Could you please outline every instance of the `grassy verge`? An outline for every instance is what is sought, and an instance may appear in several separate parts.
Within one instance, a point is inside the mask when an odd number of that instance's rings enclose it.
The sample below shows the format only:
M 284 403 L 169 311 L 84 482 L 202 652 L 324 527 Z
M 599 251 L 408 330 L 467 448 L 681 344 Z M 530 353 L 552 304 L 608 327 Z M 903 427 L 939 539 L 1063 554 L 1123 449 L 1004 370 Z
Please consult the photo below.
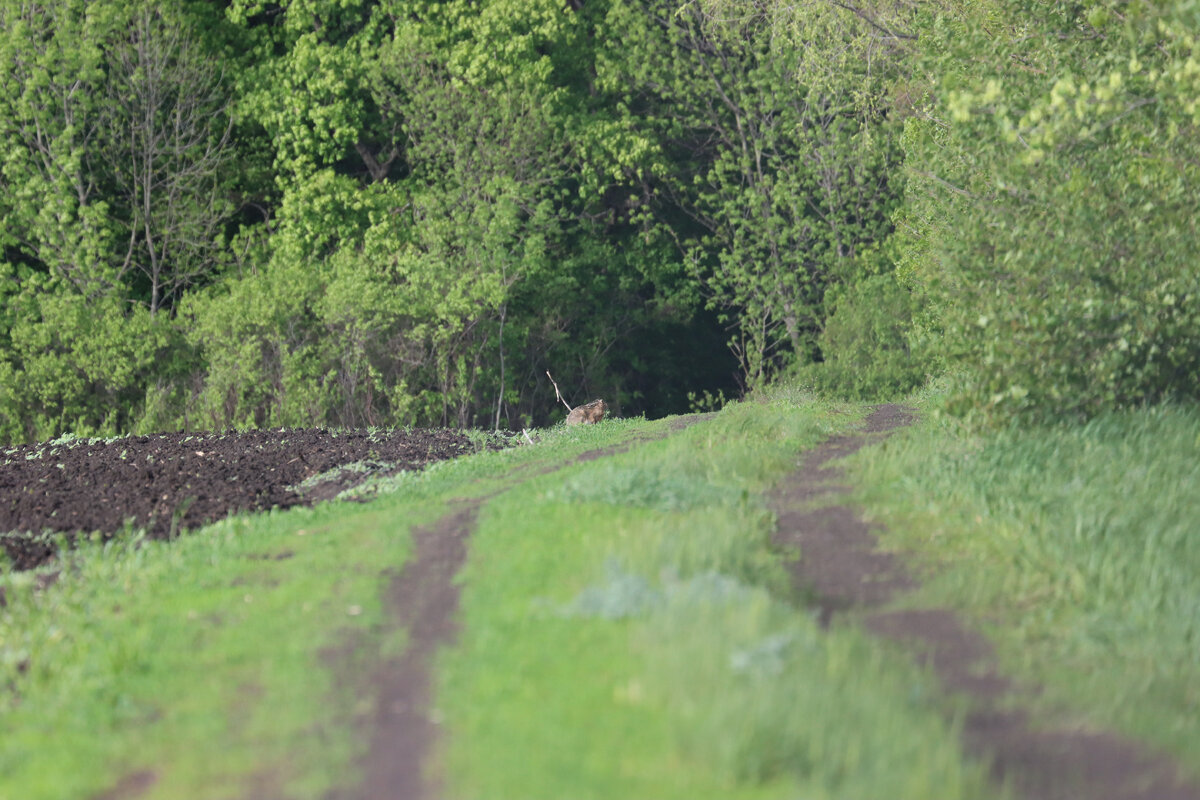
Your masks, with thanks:
M 405 646 L 405 634 L 384 624 L 379 600 L 384 583 L 410 555 L 410 527 L 439 517 L 452 497 L 492 495 L 480 512 L 463 580 L 461 640 L 439 658 L 437 710 L 447 733 L 440 759 L 456 796 L 492 800 L 619 798 L 986 798 L 994 795 L 979 768 L 962 760 L 957 734 L 927 676 L 850 628 L 821 633 L 806 610 L 795 606 L 782 565 L 768 543 L 773 520 L 761 493 L 796 466 L 798 451 L 858 421 L 857 410 L 831 408 L 800 394 L 780 393 L 728 408 L 714 419 L 622 454 L 559 469 L 582 451 L 656 436 L 671 423 L 632 421 L 545 432 L 539 445 L 444 462 L 423 473 L 374 480 L 358 492 L 374 500 L 232 519 L 173 542 L 84 547 L 66 557 L 58 583 L 38 590 L 33 574 L 0 574 L 8 602 L 0 623 L 0 798 L 90 797 L 132 771 L 152 770 L 158 779 L 146 798 L 320 797 L 352 778 L 374 699 L 352 676 Z M 353 641 L 351 664 L 342 647 L 337 678 L 326 652 Z
M 387 568 L 399 569 L 410 552 L 409 527 L 439 517 L 448 498 L 487 492 L 506 484 L 515 470 L 556 464 L 580 452 L 660 430 L 663 424 L 634 421 L 548 432 L 539 446 L 485 454 L 435 466 L 426 472 L 376 481 L 367 491 L 380 499 L 366 505 L 341 503 L 231 519 L 171 542 L 135 542 L 82 548 L 64 556 L 58 581 L 40 590 L 36 574 L 0 572 L 6 602 L 0 618 L 0 796 L 31 800 L 91 797 L 130 771 L 150 769 L 158 776 L 149 798 L 255 797 L 264 785 L 283 782 L 290 797 L 320 797 L 327 787 L 347 780 L 346 766 L 362 742 L 354 736 L 356 718 L 370 708 L 370 699 L 335 683 L 322 653 L 352 635 L 356 657 L 364 662 L 403 645 L 403 634 L 387 633 L 380 623 L 380 592 Z
M 1107 416 L 1087 424 L 974 435 L 932 418 L 854 461 L 864 503 L 892 529 L 885 540 L 929 567 L 931 579 L 915 603 L 942 603 L 964 608 L 991 632 L 1007 670 L 1046 687 L 1039 700 L 1044 716 L 1063 722 L 1116 729 L 1169 751 L 1200 777 L 1200 561 L 1200 537 L 1195 534 L 1200 512 L 1200 412 L 1175 408 L 1160 408 Z
M 453 796 L 494 800 L 669 798 L 982 798 L 994 796 L 978 768 L 963 763 L 956 734 L 932 701 L 927 677 L 849 628 L 821 634 L 811 616 L 789 603 L 786 575 L 768 543 L 773 521 L 761 495 L 776 478 L 796 467 L 798 451 L 855 421 L 807 398 L 778 395 L 728 408 L 714 420 L 619 456 L 538 478 L 492 500 L 482 511 L 464 576 L 462 640 L 442 658 L 439 704 L 447 733 L 443 765 Z

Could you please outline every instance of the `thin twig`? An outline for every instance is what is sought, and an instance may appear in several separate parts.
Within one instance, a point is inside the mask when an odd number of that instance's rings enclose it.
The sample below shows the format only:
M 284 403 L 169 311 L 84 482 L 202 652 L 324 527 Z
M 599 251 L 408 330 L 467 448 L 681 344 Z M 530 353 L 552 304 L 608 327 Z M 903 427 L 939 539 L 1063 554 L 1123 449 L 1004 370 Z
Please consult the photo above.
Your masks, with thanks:
M 862 19 L 871 26 L 887 36 L 903 40 L 910 40 L 915 41 L 919 38 L 916 34 L 895 30 L 891 30 L 873 18 L 864 10 L 847 3 L 830 0 L 831 4 L 849 11 Z
M 529 435 L 528 431 L 526 429 L 522 429 L 522 434 L 529 445 L 533 445 L 534 442 Z
M 973 199 L 977 199 L 974 194 L 947 181 L 932 173 L 916 169 L 912 169 L 912 173 L 931 180 L 951 191 L 962 196 Z
M 547 369 L 546 374 L 554 386 L 557 399 L 560 400 L 570 413 L 573 409 L 562 397 L 559 388 Z

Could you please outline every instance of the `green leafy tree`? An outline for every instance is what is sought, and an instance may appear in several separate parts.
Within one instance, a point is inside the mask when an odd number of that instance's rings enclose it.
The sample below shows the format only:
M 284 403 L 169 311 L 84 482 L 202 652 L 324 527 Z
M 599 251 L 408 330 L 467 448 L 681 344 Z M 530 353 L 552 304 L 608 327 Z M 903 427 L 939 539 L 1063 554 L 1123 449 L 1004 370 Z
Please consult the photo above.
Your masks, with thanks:
M 201 49 L 181 20 L 168 18 L 159 8 L 147 4 L 134 9 L 128 30 L 106 52 L 107 69 L 100 104 L 100 132 L 87 153 L 95 174 L 107 176 L 112 183 L 109 193 L 110 216 L 120 230 L 122 249 L 118 274 L 136 271 L 139 285 L 144 281 L 151 318 L 164 306 L 169 308 L 187 286 L 212 277 L 225 262 L 224 226 L 233 209 L 226 176 L 233 163 L 231 98 L 210 55 Z
M 554 2 L 479 4 L 234 3 L 229 15 L 260 43 L 238 107 L 275 141 L 274 168 L 281 191 L 260 263 L 227 286 L 214 286 L 189 307 L 194 342 L 209 365 L 203 404 L 215 421 L 390 421 L 496 425 L 545 419 L 556 407 L 543 373 L 550 367 L 565 387 L 606 393 L 616 404 L 645 402 L 647 371 L 680 376 L 680 368 L 633 333 L 689 325 L 698 298 L 679 258 L 637 194 L 643 189 L 649 143 L 624 112 L 613 114 L 615 96 L 598 92 L 594 74 L 595 38 L 606 21 L 604 4 L 566 11 Z M 258 303 L 265 313 L 249 317 L 241 303 Z M 676 336 L 675 352 L 695 346 Z
M 749 10 L 730 22 L 690 6 L 676 13 L 666 5 L 623 8 L 611 62 L 614 80 L 632 78 L 641 102 L 654 110 L 648 125 L 666 156 L 660 186 L 661 210 L 711 301 L 734 331 L 731 342 L 748 384 L 759 384 L 785 363 L 811 360 L 825 316 L 825 289 L 849 278 L 859 250 L 887 237 L 898 190 L 890 179 L 899 153 L 878 102 L 882 81 L 863 69 L 834 76 L 820 58 L 838 53 L 856 33 L 853 26 L 822 42 L 817 32 L 833 33 L 835 28 L 812 29 L 804 47 L 792 41 L 776 15 Z M 621 53 L 636 47 L 627 62 Z
M 0 3 L 0 53 L 11 67 L 0 79 L 0 211 L 4 219 L 4 313 L 0 318 L 0 361 L 7 381 L 22 388 L 0 394 L 0 433 L 8 438 L 28 438 L 68 430 L 114 432 L 131 428 L 150 387 L 177 367 L 180 341 L 169 320 L 155 318 L 189 284 L 212 279 L 221 261 L 222 227 L 230 212 L 221 190 L 229 146 L 223 96 L 200 45 L 208 4 L 176 4 L 51 1 Z
M 92 173 L 88 161 L 89 146 L 95 142 L 100 128 L 100 86 L 104 78 L 104 43 L 114 38 L 122 20 L 107 7 L 88 13 L 88 1 L 50 0 L 44 3 L 5 2 L 0 8 L 0 57 L 8 67 L 0 78 L 0 138 L 4 213 L 7 257 L 63 281 L 88 298 L 110 293 L 120 278 L 110 259 L 112 231 L 101 177 Z
M 801 367 L 797 372 L 798 378 L 831 395 L 864 400 L 888 399 L 902 395 L 922 385 L 928 377 L 929 365 L 921 353 L 914 353 L 910 341 L 913 317 L 920 307 L 913 292 L 899 283 L 894 273 L 890 271 L 864 278 L 834 293 L 829 303 L 831 310 L 818 341 L 824 361 Z
M 2 173 L 8 199 L 5 216 L 12 258 L 64 281 L 86 296 L 130 292 L 154 313 L 181 288 L 215 271 L 219 263 L 220 229 L 231 210 L 222 195 L 222 174 L 230 160 L 228 100 L 192 25 L 197 23 L 180 10 L 168 14 L 162 4 L 54 1 L 43 3 L 9 3 L 0 9 L 0 46 L 13 68 L 0 85 L 0 126 L 4 155 Z
M 227 299 L 218 288 L 196 311 L 197 341 L 212 365 L 207 393 L 227 400 L 208 404 L 231 418 L 342 422 L 417 421 L 468 424 L 479 414 L 478 379 L 503 339 L 507 289 L 539 256 L 547 207 L 539 195 L 553 179 L 542 164 L 556 165 L 538 139 L 553 131 L 535 94 L 522 93 L 511 70 L 494 85 L 478 86 L 452 76 L 460 36 L 435 12 L 437 31 L 398 12 L 397 5 L 364 7 L 297 3 L 282 8 L 277 22 L 259 24 L 274 56 L 258 66 L 259 77 L 269 73 L 282 78 L 247 93 L 246 104 L 278 142 L 275 164 L 284 191 L 264 273 L 239 280 L 238 297 L 278 282 L 302 291 L 285 304 L 264 300 L 271 311 L 252 324 L 220 312 Z M 276 386 L 276 397 L 227 401 L 231 393 L 260 394 L 263 386 Z M 251 26 L 262 7 L 250 4 L 233 9 Z M 500 395 L 504 394 L 504 350 L 500 347 Z M 232 327 L 207 325 L 207 319 L 228 319 Z M 246 353 L 248 339 L 261 345 Z M 341 25 L 326 24 L 341 15 Z
M 996 421 L 1020 417 L 1088 416 L 1107 409 L 1200 395 L 1200 302 L 1195 201 L 1200 172 L 1198 22 L 1195 4 L 997 2 L 957 4 L 954 13 L 923 12 L 916 63 L 928 86 L 928 96 L 905 132 L 910 189 L 903 227 L 913 231 L 902 272 L 934 301 L 938 351 L 962 376 L 957 409 Z

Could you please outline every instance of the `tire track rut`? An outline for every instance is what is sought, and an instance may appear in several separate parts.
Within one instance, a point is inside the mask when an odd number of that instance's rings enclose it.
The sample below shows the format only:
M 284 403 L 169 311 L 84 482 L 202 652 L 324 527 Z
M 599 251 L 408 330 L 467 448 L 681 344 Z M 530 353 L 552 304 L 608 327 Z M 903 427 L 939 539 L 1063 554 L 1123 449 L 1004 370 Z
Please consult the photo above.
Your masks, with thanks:
M 328 800 L 435 800 L 443 795 L 442 779 L 430 765 L 430 757 L 437 749 L 440 721 L 434 705 L 434 663 L 437 651 L 453 644 L 457 636 L 460 587 L 453 581 L 468 559 L 468 544 L 480 508 L 490 499 L 530 479 L 590 461 L 623 453 L 637 446 L 661 439 L 716 415 L 708 414 L 677 419 L 659 436 L 638 436 L 621 444 L 584 452 L 567 462 L 531 470 L 509 485 L 486 496 L 454 501 L 451 512 L 433 524 L 414 529 L 414 554 L 385 590 L 385 609 L 391 624 L 408 629 L 409 639 L 402 656 L 380 665 L 370 679 L 378 701 L 370 718 L 371 732 L 368 752 L 360 764 L 361 782 L 334 792 Z
M 844 470 L 828 464 L 882 440 L 915 419 L 915 411 L 896 405 L 880 405 L 869 417 L 862 433 L 833 437 L 808 454 L 798 470 L 783 480 L 769 497 L 778 520 L 775 543 L 782 548 L 800 548 L 801 557 L 790 564 L 794 586 L 816 606 L 820 623 L 827 628 L 841 614 L 860 619 L 869 632 L 902 645 L 935 673 L 945 690 L 966 697 L 970 705 L 963 726 L 964 749 L 989 763 L 996 784 L 1011 786 L 1016 797 L 1039 800 L 1200 800 L 1200 788 L 1184 779 L 1174 761 L 1112 732 L 1039 727 L 1020 706 L 1021 698 L 1037 687 L 1021 687 L 998 672 L 990 642 L 950 609 L 888 610 L 883 607 L 898 595 L 919 585 L 894 555 L 877 550 L 877 538 L 854 510 L 842 504 L 813 505 L 814 500 L 850 491 L 842 483 Z

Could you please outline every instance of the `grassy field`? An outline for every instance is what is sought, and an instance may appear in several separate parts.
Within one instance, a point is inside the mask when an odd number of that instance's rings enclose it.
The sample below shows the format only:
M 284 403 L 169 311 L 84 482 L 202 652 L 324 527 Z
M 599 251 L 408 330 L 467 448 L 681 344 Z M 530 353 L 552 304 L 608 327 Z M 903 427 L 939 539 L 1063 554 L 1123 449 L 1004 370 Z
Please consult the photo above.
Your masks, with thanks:
M 452 798 L 487 800 L 650 798 L 988 798 L 1002 795 L 960 751 L 955 707 L 928 674 L 849 624 L 822 631 L 797 598 L 769 538 L 775 522 L 763 495 L 816 442 L 860 423 L 864 407 L 830 405 L 798 391 L 777 388 L 675 433 L 671 421 L 628 420 L 541 432 L 536 444 L 439 463 L 426 472 L 372 480 L 357 491 L 368 503 L 333 502 L 309 509 L 234 518 L 169 543 L 129 540 L 68 552 L 51 586 L 41 574 L 0 571 L 0 799 L 90 798 L 131 773 L 148 770 L 157 777 L 146 798 L 246 798 L 276 789 L 301 800 L 353 783 L 375 701 L 365 674 L 406 647 L 406 633 L 385 622 L 380 593 L 411 555 L 411 529 L 442 517 L 456 497 L 483 498 L 463 573 L 459 640 L 436 657 L 436 712 L 445 733 L 435 758 Z M 1200 542 L 1193 530 L 1200 513 L 1200 412 L 1164 408 L 1101 418 L 1089 424 L 978 434 L 928 412 L 916 426 L 853 457 L 850 471 L 867 514 L 886 524 L 885 546 L 903 552 L 927 583 L 900 603 L 960 608 L 995 640 L 1005 672 L 1045 688 L 1031 701 L 1045 722 L 1117 730 L 1174 754 L 1183 765 L 1200 765 Z M 625 451 L 577 464 L 581 452 L 624 445 Z
M 909 553 L 930 575 L 924 591 L 909 601 L 962 607 L 992 636 L 1008 672 L 1045 687 L 1037 702 L 1043 719 L 1090 728 L 1111 728 L 1169 751 L 1195 776 L 1200 776 L 1200 511 L 1200 414 L 1194 409 L 1164 407 L 1105 416 L 1088 423 L 972 435 L 951 421 L 930 415 L 920 424 L 854 460 L 854 473 L 862 489 L 860 497 L 875 518 L 889 525 L 886 545 Z
M 160 776 L 151 797 L 176 798 L 240 797 L 256 780 L 282 780 L 297 797 L 316 797 L 346 774 L 347 765 L 363 744 L 354 732 L 373 700 L 340 689 L 322 652 L 352 638 L 363 663 L 404 646 L 403 635 L 380 626 L 380 596 L 385 568 L 400 568 L 410 551 L 410 527 L 441 517 L 448 498 L 494 491 L 517 465 L 557 463 L 587 449 L 614 444 L 661 423 L 628 422 L 552 433 L 537 447 L 487 453 L 388 481 L 372 504 L 336 503 L 278 513 L 235 517 L 170 543 L 128 540 L 123 544 L 84 547 L 65 557 L 59 581 L 39 591 L 37 574 L 0 572 L 7 603 L 0 614 L 0 799 L 86 798 L 132 770 L 152 769 Z
M 761 492 L 797 464 L 797 452 L 857 420 L 816 403 L 783 395 L 727 408 L 717 419 L 620 456 L 532 481 L 490 503 L 481 517 L 465 578 L 464 635 L 459 647 L 444 656 L 441 707 L 448 717 L 447 773 L 452 776 L 453 796 L 468 798 L 860 798 L 982 798 L 991 796 L 979 769 L 963 763 L 955 732 L 940 713 L 927 678 L 902 660 L 889 658 L 853 628 L 821 633 L 809 612 L 791 604 L 787 579 L 768 541 L 773 522 Z
M 138 769 L 157 774 L 147 798 L 237 798 L 274 785 L 296 798 L 315 798 L 352 779 L 375 698 L 352 678 L 405 647 L 405 633 L 382 624 L 380 590 L 410 554 L 410 527 L 439 518 L 453 497 L 492 495 L 480 512 L 463 576 L 460 641 L 438 658 L 437 712 L 447 733 L 439 755 L 454 796 L 463 798 L 792 797 L 990 797 L 979 767 L 963 761 L 955 731 L 927 676 L 849 627 L 824 635 L 794 599 L 779 560 L 768 544 L 772 521 L 761 492 L 797 464 L 797 451 L 857 422 L 858 409 L 833 409 L 802 394 L 777 390 L 665 439 L 519 482 L 521 477 L 566 464 L 582 451 L 665 433 L 670 422 L 614 421 L 592 427 L 546 431 L 536 445 L 442 463 L 425 473 L 378 481 L 365 492 L 375 500 L 231 519 L 175 541 L 85 547 L 65 557 L 59 581 L 42 590 L 34 573 L 1 573 L 7 601 L 0 620 L 0 798 L 89 797 Z M 330 649 L 353 641 L 353 659 L 329 659 Z

